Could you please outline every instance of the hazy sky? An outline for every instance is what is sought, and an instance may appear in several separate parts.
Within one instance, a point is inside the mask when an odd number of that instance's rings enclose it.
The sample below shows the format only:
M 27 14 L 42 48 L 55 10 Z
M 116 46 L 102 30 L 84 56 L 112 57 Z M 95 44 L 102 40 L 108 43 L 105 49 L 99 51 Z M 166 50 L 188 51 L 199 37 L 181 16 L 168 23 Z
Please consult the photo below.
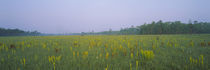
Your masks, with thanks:
M 30 31 L 36 30 L 43 33 L 65 33 L 84 32 L 88 32 L 94 30 L 95 32 L 107 30 L 111 29 L 114 30 L 120 30 L 120 28 L 130 27 L 132 25 L 137 26 L 145 23 L 145 22 L 149 23 L 149 22 L 161 20 L 166 21 L 174 21 L 179 20 L 187 23 L 189 19 L 194 20 L 206 22 L 210 22 L 210 0 L 0 0 L 0 27 L 7 28 L 18 28 L 23 30 Z

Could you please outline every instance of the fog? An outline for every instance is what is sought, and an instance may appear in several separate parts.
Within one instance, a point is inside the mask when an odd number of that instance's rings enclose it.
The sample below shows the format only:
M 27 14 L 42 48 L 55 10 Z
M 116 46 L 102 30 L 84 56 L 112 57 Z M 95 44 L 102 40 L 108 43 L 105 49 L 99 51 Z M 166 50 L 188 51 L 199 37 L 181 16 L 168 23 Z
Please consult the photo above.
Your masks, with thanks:
M 210 0 L 32 0 L 0 0 L 0 27 L 5 28 L 16 28 L 28 31 L 32 31 L 36 30 L 43 33 L 75 33 L 95 31 L 96 32 L 108 30 L 110 29 L 115 30 L 119 30 L 122 28 L 129 27 L 133 25 L 136 26 L 141 25 L 145 23 L 149 23 L 153 21 L 163 20 L 164 21 L 178 21 L 187 22 L 190 20 L 195 20 L 205 22 L 210 22 Z

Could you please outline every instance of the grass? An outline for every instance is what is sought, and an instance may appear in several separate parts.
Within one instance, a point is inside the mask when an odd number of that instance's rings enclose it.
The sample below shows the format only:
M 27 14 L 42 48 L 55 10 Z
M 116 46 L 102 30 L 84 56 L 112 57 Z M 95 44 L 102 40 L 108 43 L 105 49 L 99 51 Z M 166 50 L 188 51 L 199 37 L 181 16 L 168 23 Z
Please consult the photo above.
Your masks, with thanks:
M 210 69 L 210 54 L 209 56 L 210 50 L 210 34 L 201 34 L 199 35 L 116 35 L 110 36 L 106 35 L 88 36 L 32 36 L 10 37 L 0 37 L 0 69 L 3 70 L 107 70 L 152 70 L 206 70 Z

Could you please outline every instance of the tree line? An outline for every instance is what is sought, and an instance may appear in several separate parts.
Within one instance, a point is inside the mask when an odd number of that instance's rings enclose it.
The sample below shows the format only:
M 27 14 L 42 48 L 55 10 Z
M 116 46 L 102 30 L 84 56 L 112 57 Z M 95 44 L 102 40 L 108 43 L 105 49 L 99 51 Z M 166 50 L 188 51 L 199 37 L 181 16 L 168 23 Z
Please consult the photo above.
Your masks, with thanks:
M 161 20 L 157 22 L 154 22 L 154 21 L 150 24 L 144 24 L 140 26 L 137 26 L 137 29 L 141 30 L 139 31 L 140 33 L 138 34 L 199 34 L 210 33 L 210 23 L 206 22 L 200 22 L 196 21 L 192 22 L 190 21 L 187 23 L 182 23 L 181 21 L 169 22 L 162 22 Z
M 210 23 L 208 22 L 189 21 L 188 23 L 182 23 L 181 21 L 167 22 L 162 22 L 162 20 L 160 20 L 156 22 L 154 21 L 152 22 L 147 24 L 146 22 L 145 24 L 138 26 L 133 26 L 126 28 L 122 28 L 118 31 L 112 31 L 112 29 L 107 30 L 109 31 L 97 32 L 93 32 L 95 31 L 89 32 L 76 33 L 68 34 L 60 34 L 63 35 L 136 35 L 155 34 L 205 34 L 210 33 Z M 50 35 L 48 34 L 41 34 L 40 32 L 34 31 L 33 32 L 25 31 L 17 29 L 8 29 L 0 28 L 0 36 L 21 36 L 34 35 L 32 36 L 41 35 Z
M 135 26 L 132 26 L 128 28 L 121 28 L 120 31 L 106 31 L 94 33 L 89 32 L 89 33 L 86 34 L 90 34 L 94 35 L 92 34 L 99 35 L 97 34 L 114 35 L 112 34 L 117 35 L 139 35 L 143 34 L 141 35 L 148 34 L 205 34 L 210 33 L 210 23 L 208 22 L 189 21 L 188 23 L 183 23 L 180 21 L 168 22 L 164 22 L 161 20 L 160 20 L 156 22 L 154 21 L 148 24 L 146 23 L 142 25 L 134 27 Z
M 36 35 L 40 35 L 41 33 L 36 31 L 28 32 L 30 31 L 25 31 L 18 29 L 10 29 L 0 28 L 0 36 L 25 36 L 30 35 L 31 37 L 31 35 L 35 36 Z

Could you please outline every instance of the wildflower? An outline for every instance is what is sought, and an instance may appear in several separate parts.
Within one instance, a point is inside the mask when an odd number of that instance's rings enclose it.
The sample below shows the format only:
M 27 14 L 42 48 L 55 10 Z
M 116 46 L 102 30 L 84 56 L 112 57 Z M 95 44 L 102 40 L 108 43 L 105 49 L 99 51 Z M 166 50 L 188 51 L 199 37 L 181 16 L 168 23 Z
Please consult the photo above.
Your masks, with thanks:
M 86 51 L 82 54 L 86 56 L 88 55 L 88 51 Z
M 78 41 L 74 41 L 74 45 L 73 43 L 74 47 L 78 47 Z
M 79 52 L 77 52 L 77 56 L 79 57 Z
M 61 55 L 56 57 L 56 61 L 60 61 L 61 59 Z
M 48 58 L 49 62 L 53 64 L 54 70 L 55 70 L 55 65 L 57 59 L 58 62 L 61 58 L 61 56 L 56 57 L 54 56 L 48 56 Z
M 86 52 L 83 52 L 83 58 L 85 59 L 88 55 L 88 51 L 84 51 Z
M 105 69 L 106 70 L 108 70 L 108 63 L 107 66 Z
M 154 58 L 154 54 L 153 51 L 145 50 L 147 51 L 141 50 L 141 52 L 142 56 L 146 59 L 150 59 L 150 60 Z
M 132 70 L 132 64 L 130 62 L 130 70 Z
M 24 41 L 23 42 L 22 40 L 21 45 L 24 46 Z
M 24 58 L 20 60 L 22 65 L 25 66 L 25 62 L 26 62 L 25 58 Z
M 137 58 L 139 56 L 138 49 L 136 54 Z
M 70 47 L 71 52 L 72 51 L 72 47 Z
M 12 50 L 12 53 L 15 54 L 16 52 L 16 50 Z
M 129 41 L 127 45 L 128 47 L 129 49 L 130 47 L 130 43 Z
M 106 54 L 106 59 L 108 59 L 109 55 L 108 51 Z
M 43 44 L 42 48 L 46 48 L 46 46 L 47 45 Z
M 75 56 L 75 51 L 73 51 L 73 56 Z
M 133 59 L 133 53 L 131 53 L 131 59 Z
M 121 44 L 119 48 L 121 51 L 123 47 L 122 46 Z
M 138 70 L 138 59 L 136 62 L 136 70 Z
M 192 61 L 192 57 L 190 55 L 190 63 L 194 63 Z
M 203 66 L 203 55 L 200 55 L 199 57 L 199 61 Z

